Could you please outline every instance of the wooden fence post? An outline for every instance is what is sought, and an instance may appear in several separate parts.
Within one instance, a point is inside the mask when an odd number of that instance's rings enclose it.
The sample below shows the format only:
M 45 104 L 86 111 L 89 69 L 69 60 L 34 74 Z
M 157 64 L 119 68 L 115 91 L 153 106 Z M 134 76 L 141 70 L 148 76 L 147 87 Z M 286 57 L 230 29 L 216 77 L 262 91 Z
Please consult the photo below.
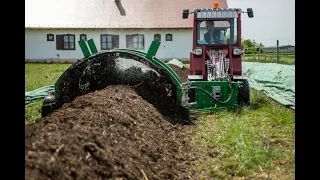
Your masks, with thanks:
M 260 43 L 258 51 L 258 62 L 260 62 L 260 58 L 261 50 L 261 43 Z
M 276 53 L 276 63 L 279 63 L 279 40 L 277 40 Z
M 245 53 L 245 48 L 243 48 L 242 55 L 242 61 L 244 61 Z

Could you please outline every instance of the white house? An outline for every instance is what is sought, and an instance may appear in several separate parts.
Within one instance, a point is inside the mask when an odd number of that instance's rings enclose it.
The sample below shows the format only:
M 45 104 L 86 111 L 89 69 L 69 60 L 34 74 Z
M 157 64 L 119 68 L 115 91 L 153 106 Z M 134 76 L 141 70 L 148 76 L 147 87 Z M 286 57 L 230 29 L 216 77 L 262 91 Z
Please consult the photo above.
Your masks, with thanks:
M 66 61 L 73 62 L 84 57 L 78 42 L 81 39 L 93 39 L 99 52 L 100 51 L 116 48 L 129 48 L 147 51 L 150 45 L 153 40 L 161 40 L 161 45 L 156 55 L 159 59 L 169 59 L 176 58 L 180 59 L 189 58 L 190 53 L 192 46 L 192 32 L 193 20 L 192 15 L 187 19 L 182 19 L 182 13 L 183 9 L 205 8 L 212 8 L 215 1 L 219 2 L 220 8 L 228 8 L 226 0 L 25 0 L 25 61 Z

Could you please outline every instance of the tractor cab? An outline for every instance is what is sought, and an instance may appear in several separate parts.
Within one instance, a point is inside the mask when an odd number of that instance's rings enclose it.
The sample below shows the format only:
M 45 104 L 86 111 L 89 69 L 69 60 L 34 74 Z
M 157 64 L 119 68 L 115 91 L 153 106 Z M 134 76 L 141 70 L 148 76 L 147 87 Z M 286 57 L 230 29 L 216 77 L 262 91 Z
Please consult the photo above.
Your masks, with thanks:
M 187 19 L 189 14 L 194 14 L 193 21 L 193 46 L 190 55 L 190 71 L 189 80 L 203 80 L 207 81 L 218 80 L 226 80 L 226 76 L 229 75 L 233 78 L 241 78 L 242 74 L 241 53 L 242 55 L 241 46 L 241 13 L 245 13 L 238 8 L 219 8 L 219 4 L 215 1 L 213 8 L 200 9 L 196 9 L 192 12 L 189 12 L 189 9 L 183 9 L 183 19 Z M 248 8 L 247 11 L 249 18 L 253 18 L 253 12 L 251 8 Z M 224 65 L 224 69 L 218 68 L 212 69 L 216 64 Z
M 195 40 L 196 40 L 195 44 L 198 46 L 210 46 L 233 45 L 237 45 L 237 23 L 238 22 L 233 19 L 227 19 L 223 20 L 197 20 L 195 28 L 196 36 Z

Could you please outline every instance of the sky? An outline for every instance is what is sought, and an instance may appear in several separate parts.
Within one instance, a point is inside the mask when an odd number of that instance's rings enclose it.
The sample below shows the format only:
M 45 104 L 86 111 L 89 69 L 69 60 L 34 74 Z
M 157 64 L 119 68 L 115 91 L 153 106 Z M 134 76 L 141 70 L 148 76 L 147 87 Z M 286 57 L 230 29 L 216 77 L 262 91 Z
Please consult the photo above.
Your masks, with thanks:
M 254 40 L 258 43 L 261 43 L 265 46 L 275 46 L 279 39 L 279 45 L 295 45 L 295 0 L 227 0 L 228 8 L 241 8 L 241 10 L 246 12 L 248 7 L 253 9 L 254 17 L 250 19 L 246 13 L 242 13 L 242 38 Z

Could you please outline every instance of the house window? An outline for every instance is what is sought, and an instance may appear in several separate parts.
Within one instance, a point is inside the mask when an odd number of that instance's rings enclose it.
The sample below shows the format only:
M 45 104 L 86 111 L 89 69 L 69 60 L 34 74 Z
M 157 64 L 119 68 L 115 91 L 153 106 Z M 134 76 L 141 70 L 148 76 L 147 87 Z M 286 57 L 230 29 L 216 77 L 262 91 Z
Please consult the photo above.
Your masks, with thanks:
M 166 34 L 166 41 L 172 41 L 172 34 Z
M 134 34 L 132 35 L 126 35 L 126 47 L 131 49 L 144 50 L 144 35 L 138 34 Z
M 108 34 L 104 34 L 102 35 L 101 36 L 101 50 L 107 50 L 112 49 L 119 48 L 119 35 L 112 35 Z
M 54 35 L 52 34 L 47 34 L 47 41 L 54 41 Z
M 161 34 L 154 34 L 154 40 L 159 41 L 161 41 Z
M 56 35 L 56 40 L 57 50 L 75 50 L 75 35 L 73 34 L 64 34 L 62 35 Z
M 87 35 L 85 34 L 80 34 L 80 40 L 82 40 L 86 41 L 87 39 Z

